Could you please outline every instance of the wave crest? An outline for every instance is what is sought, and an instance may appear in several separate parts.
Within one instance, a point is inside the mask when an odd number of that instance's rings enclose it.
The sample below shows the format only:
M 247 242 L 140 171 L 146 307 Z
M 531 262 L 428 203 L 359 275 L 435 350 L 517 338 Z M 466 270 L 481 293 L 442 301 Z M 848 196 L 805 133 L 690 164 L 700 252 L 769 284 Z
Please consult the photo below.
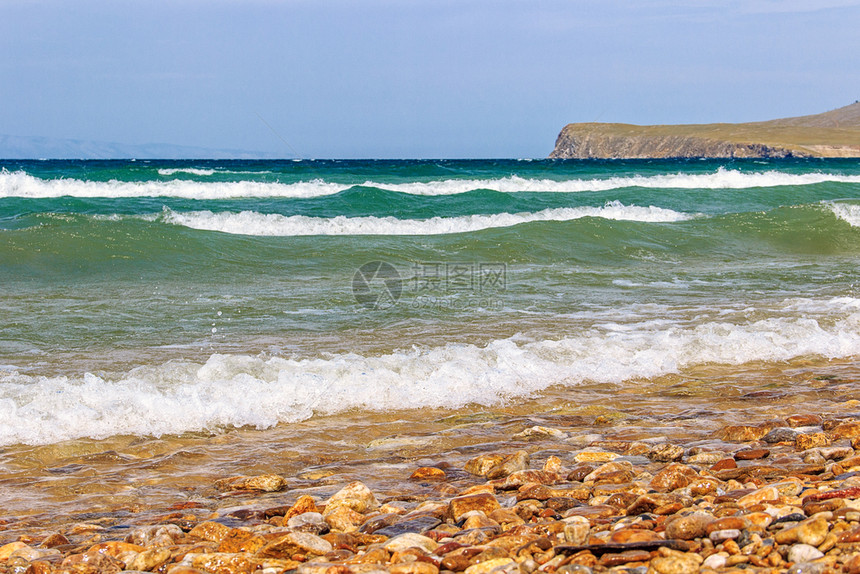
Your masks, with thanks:
M 837 218 L 847 223 L 853 227 L 860 227 L 860 204 L 839 202 L 825 202 L 826 206 L 830 209 Z
M 694 174 L 677 173 L 661 175 L 559 180 L 524 178 L 517 175 L 493 179 L 452 179 L 421 182 L 392 183 L 369 181 L 346 183 L 329 182 L 319 179 L 287 183 L 243 180 L 222 182 L 184 180 L 128 182 L 114 180 L 103 182 L 74 179 L 41 179 L 20 171 L 0 170 L 0 197 L 52 198 L 65 196 L 118 198 L 141 197 L 174 197 L 192 199 L 269 198 L 301 198 L 318 197 L 336 194 L 356 186 L 363 186 L 412 195 L 431 196 L 455 195 L 481 189 L 508 193 L 527 192 L 550 193 L 568 193 L 609 190 L 633 187 L 673 189 L 737 189 L 765 187 L 813 185 L 826 182 L 847 183 L 860 183 L 860 175 L 845 175 L 829 173 L 793 174 L 775 171 L 748 173 L 721 167 L 712 173 Z M 204 176 L 210 176 L 209 170 L 196 170 L 192 168 L 171 168 L 158 171 L 164 176 L 182 172 Z
M 214 213 L 210 211 L 180 212 L 164 209 L 163 218 L 165 222 L 200 230 L 216 231 L 232 234 L 267 236 L 354 235 L 437 235 L 472 232 L 493 228 L 509 227 L 525 223 L 544 221 L 569 221 L 589 217 L 618 220 L 665 223 L 691 219 L 694 215 L 658 207 L 626 206 L 617 201 L 612 201 L 601 207 L 552 208 L 530 213 L 507 213 L 450 217 L 437 217 L 421 220 L 414 220 L 372 216 L 320 218 L 300 215 L 288 216 L 277 214 L 265 214 L 251 211 Z

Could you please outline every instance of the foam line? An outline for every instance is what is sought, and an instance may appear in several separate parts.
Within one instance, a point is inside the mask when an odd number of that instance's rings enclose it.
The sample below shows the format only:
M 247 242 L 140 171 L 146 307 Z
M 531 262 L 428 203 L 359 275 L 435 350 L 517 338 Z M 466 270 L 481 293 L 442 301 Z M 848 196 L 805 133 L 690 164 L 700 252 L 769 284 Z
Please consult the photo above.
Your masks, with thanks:
M 693 215 L 658 207 L 626 206 L 616 200 L 599 207 L 554 208 L 535 212 L 461 216 L 455 217 L 437 217 L 421 220 L 400 219 L 393 217 L 344 217 L 323 218 L 295 215 L 265 214 L 251 211 L 214 213 L 210 211 L 180 212 L 165 209 L 162 217 L 165 222 L 201 230 L 217 231 L 232 234 L 267 236 L 351 235 L 436 235 L 473 232 L 493 228 L 503 228 L 525 223 L 543 221 L 570 221 L 586 217 L 620 220 L 663 223 L 689 220 Z
M 221 199 L 245 197 L 271 197 L 300 198 L 317 197 L 335 194 L 358 185 L 413 195 L 436 196 L 459 194 L 480 189 L 492 190 L 506 193 L 529 192 L 566 193 L 609 190 L 632 187 L 676 189 L 738 189 L 766 187 L 812 185 L 826 182 L 847 183 L 860 183 L 860 176 L 825 173 L 793 174 L 776 171 L 750 173 L 720 168 L 713 172 L 700 174 L 666 174 L 662 175 L 558 180 L 525 178 L 517 176 L 493 179 L 452 179 L 423 182 L 391 183 L 368 181 L 348 183 L 334 183 L 318 179 L 289 183 L 245 181 L 219 182 L 172 179 L 167 181 L 126 182 L 114 180 L 102 182 L 73 179 L 41 179 L 20 171 L 0 170 L 0 197 L 48 198 L 65 196 L 118 198 L 139 197 L 175 197 L 193 199 Z M 164 175 L 183 172 L 194 174 L 196 168 L 170 168 L 159 171 Z M 200 177 L 207 177 L 210 170 L 197 170 Z

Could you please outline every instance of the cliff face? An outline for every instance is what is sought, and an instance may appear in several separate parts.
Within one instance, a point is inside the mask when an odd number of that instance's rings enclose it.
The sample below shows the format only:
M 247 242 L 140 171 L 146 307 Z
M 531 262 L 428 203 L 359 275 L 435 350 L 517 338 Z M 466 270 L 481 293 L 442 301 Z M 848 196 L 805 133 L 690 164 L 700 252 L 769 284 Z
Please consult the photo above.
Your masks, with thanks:
M 797 157 L 860 157 L 860 102 L 839 109 L 817 115 L 741 124 L 719 124 L 656 126 L 640 126 L 625 124 L 587 123 L 568 124 L 560 133 L 550 158 L 608 159 L 657 158 L 774 158 Z
M 581 124 L 572 124 L 564 129 L 559 136 L 550 158 L 578 158 L 582 159 L 603 158 L 696 158 L 700 157 L 721 158 L 772 158 L 799 157 L 806 155 L 786 149 L 757 143 L 736 143 L 693 136 L 677 135 L 652 135 L 643 130 L 643 134 L 617 135 L 603 132 L 599 126 L 594 128 L 583 128 Z

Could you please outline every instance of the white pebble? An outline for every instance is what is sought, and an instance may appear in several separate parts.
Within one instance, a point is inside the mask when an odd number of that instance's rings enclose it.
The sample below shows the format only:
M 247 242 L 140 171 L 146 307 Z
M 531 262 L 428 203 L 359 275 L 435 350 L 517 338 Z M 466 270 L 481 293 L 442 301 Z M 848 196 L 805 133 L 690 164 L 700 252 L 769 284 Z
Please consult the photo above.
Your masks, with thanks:
M 795 544 L 790 548 L 788 556 L 789 561 L 796 563 L 808 562 L 822 557 L 824 554 L 813 546 L 806 544 Z
M 718 569 L 724 567 L 726 563 L 726 556 L 719 554 L 713 554 L 704 560 L 702 566 L 703 568 Z
M 741 536 L 740 530 L 736 529 L 725 529 L 721 530 L 713 531 L 710 535 L 710 539 L 715 542 L 721 542 L 725 540 L 731 539 L 735 539 Z

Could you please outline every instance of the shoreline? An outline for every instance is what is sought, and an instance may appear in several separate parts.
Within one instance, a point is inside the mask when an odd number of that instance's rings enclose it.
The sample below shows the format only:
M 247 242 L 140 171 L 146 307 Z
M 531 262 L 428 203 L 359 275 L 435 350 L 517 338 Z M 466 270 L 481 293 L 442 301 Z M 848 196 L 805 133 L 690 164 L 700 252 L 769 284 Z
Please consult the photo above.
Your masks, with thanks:
M 410 464 L 440 457 L 461 468 L 472 454 L 512 447 L 538 449 L 540 441 L 520 433 L 533 426 L 557 427 L 560 447 L 569 451 L 586 447 L 593 441 L 628 441 L 659 437 L 682 445 L 710 440 L 721 427 L 809 410 L 830 416 L 860 413 L 860 404 L 851 407 L 856 381 L 860 381 L 860 362 L 856 359 L 797 359 L 787 363 L 753 363 L 737 366 L 701 366 L 651 379 L 635 379 L 617 384 L 595 383 L 553 386 L 528 399 L 510 399 L 491 406 L 471 405 L 458 409 L 352 410 L 262 429 L 233 427 L 159 436 L 117 435 L 103 439 L 75 439 L 39 445 L 5 445 L 0 452 L 6 498 L 3 509 L 5 515 L 26 516 L 46 511 L 69 514 L 126 507 L 155 508 L 208 496 L 212 482 L 231 475 L 276 473 L 289 477 L 291 488 L 315 488 L 324 495 L 332 480 L 363 480 L 376 490 L 401 482 Z
M 766 158 L 771 159 L 794 158 L 860 158 L 860 101 L 820 114 L 756 122 L 696 124 L 655 125 L 644 126 L 614 123 L 575 123 L 566 125 L 559 134 L 549 158 L 568 159 L 585 159 L 734 158 Z
M 735 567 L 788 571 L 790 552 L 817 555 L 803 543 L 824 553 L 810 572 L 834 571 L 851 559 L 847 572 L 860 572 L 860 560 L 845 537 L 860 526 L 860 402 L 851 398 L 858 378 L 855 362 L 783 369 L 774 384 L 763 384 L 751 370 L 736 369 L 734 380 L 720 373 L 721 387 L 693 377 L 629 387 L 607 406 L 595 389 L 585 389 L 592 401 L 575 409 L 540 412 L 537 406 L 463 412 L 408 431 L 414 422 L 365 416 L 350 433 L 366 433 L 368 447 L 348 460 L 342 457 L 355 444 L 324 445 L 337 442 L 342 419 L 331 417 L 327 426 L 314 422 L 320 440 L 299 453 L 282 433 L 242 430 L 176 445 L 129 472 L 129 447 L 91 440 L 88 451 L 46 471 L 41 481 L 6 475 L 6 497 L 20 491 L 8 488 L 16 481 L 33 500 L 59 486 L 80 510 L 72 513 L 42 501 L 41 512 L 0 515 L 0 572 L 22 572 L 147 570 L 185 574 L 188 567 L 215 574 L 252 571 L 342 574 L 380 570 L 403 574 L 431 574 L 446 570 L 470 574 L 552 572 L 584 574 L 600 572 L 681 574 L 711 569 L 722 572 Z M 235 455 L 261 434 L 294 465 L 258 460 L 259 450 Z M 790 542 L 781 529 L 811 525 L 827 532 L 817 544 Z M 166 494 L 135 496 L 145 482 L 170 484 Z M 88 471 L 80 461 L 112 465 L 114 472 Z M 223 460 L 203 473 L 193 467 L 220 455 Z M 408 542 L 423 550 L 385 547 Z M 154 441 L 139 441 L 140 448 L 154 450 Z M 405 542 L 395 533 L 405 528 L 411 537 Z M 840 496 L 823 493 L 854 488 Z M 21 461 L 43 448 L 33 446 Z

